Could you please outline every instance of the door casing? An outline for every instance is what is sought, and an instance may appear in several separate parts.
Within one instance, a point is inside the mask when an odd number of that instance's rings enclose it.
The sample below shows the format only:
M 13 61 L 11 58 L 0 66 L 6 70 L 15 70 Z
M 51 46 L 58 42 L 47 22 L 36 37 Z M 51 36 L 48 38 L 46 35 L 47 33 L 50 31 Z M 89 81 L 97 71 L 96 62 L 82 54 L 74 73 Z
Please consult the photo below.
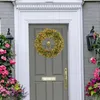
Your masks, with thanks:
M 31 3 L 16 3 L 15 10 L 15 51 L 17 56 L 16 57 L 16 68 L 15 66 L 16 77 L 19 81 L 19 82 L 25 86 L 27 91 L 29 94 L 25 99 L 26 100 L 30 100 L 30 92 L 29 73 L 29 30 L 28 28 L 29 24 L 54 24 L 52 23 L 59 24 L 67 24 L 69 25 L 68 30 L 68 60 L 69 84 L 69 100 L 84 100 L 84 82 L 83 57 L 83 41 L 82 22 L 82 9 L 81 2 L 77 3 L 75 2 L 71 2 L 73 3 L 54 3 L 53 5 L 49 5 L 49 7 L 47 3 L 41 3 L 37 4 Z M 40 16 L 41 14 L 41 18 Z

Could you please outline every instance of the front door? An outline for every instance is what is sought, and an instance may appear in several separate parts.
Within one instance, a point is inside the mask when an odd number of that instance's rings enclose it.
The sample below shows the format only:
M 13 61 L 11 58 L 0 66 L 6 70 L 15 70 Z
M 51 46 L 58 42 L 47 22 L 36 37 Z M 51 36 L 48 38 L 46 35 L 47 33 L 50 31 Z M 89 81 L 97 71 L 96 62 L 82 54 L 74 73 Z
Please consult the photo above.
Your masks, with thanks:
M 67 85 L 68 79 L 67 74 L 68 74 L 67 70 L 68 65 L 67 58 L 67 50 L 68 52 L 67 45 L 67 25 L 60 24 L 60 25 L 49 24 L 45 25 L 47 24 L 40 25 L 36 24 L 37 25 L 30 24 L 29 27 L 29 49 L 30 69 L 30 100 L 68 100 L 68 83 Z M 59 52 L 61 53 L 56 56 L 57 57 L 51 58 L 47 58 L 38 54 L 34 46 L 34 41 L 36 38 L 36 34 L 37 34 L 42 30 L 46 28 L 54 29 L 60 32 L 64 40 L 64 47 L 63 51 Z

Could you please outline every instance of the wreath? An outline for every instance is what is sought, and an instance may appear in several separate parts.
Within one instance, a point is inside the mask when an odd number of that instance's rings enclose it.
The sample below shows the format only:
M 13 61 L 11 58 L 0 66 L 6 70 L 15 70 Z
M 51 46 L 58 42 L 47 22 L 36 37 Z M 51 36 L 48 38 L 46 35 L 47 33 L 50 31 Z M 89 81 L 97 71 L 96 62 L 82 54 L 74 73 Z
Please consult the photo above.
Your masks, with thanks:
M 64 41 L 60 33 L 57 31 L 53 29 L 44 29 L 44 30 L 37 34 L 35 42 L 35 46 L 38 53 L 43 56 L 50 58 L 57 56 L 62 50 L 64 47 Z M 54 41 L 54 45 L 52 49 L 51 43 L 51 39 L 52 40 Z M 43 48 L 43 43 L 44 41 L 48 41 L 45 43 L 48 44 L 44 47 Z

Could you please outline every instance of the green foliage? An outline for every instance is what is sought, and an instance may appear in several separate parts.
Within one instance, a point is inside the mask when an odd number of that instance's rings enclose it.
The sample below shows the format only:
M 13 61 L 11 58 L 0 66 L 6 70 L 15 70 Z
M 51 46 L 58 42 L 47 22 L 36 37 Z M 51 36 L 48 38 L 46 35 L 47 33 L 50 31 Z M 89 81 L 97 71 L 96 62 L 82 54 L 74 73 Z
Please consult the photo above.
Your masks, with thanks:
M 97 66 L 100 67 L 100 34 L 94 33 L 95 37 L 96 35 L 95 41 L 93 45 L 93 48 L 96 54 Z
M 14 64 L 15 64 L 14 58 L 15 54 L 13 52 L 11 48 L 12 48 L 12 47 L 9 40 L 8 41 L 4 35 L 0 35 L 0 100 L 4 100 L 2 99 L 7 98 L 11 96 L 12 96 L 13 93 L 13 96 L 17 98 L 17 100 L 20 100 L 26 96 L 26 91 L 25 93 L 23 86 L 22 88 L 18 81 L 14 78 L 12 76 L 12 68 L 14 68 Z M 1 91 L 3 88 L 5 92 L 8 92 L 4 94 L 5 93 L 1 92 Z

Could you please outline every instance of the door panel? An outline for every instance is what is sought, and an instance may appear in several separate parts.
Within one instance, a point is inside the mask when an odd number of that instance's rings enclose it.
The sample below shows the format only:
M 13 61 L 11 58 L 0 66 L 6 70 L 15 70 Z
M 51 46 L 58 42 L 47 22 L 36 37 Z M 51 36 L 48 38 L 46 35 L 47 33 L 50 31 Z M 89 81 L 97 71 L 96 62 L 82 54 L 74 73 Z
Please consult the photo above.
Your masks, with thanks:
M 36 95 L 36 100 L 46 100 L 46 86 L 45 88 L 46 84 L 45 82 L 36 82 L 35 87 L 36 87 L 35 91 L 36 93 L 35 97 Z
M 53 58 L 53 75 L 62 75 L 63 73 L 63 67 L 60 66 L 63 66 L 62 57 L 62 53 L 60 53 L 57 57 L 56 56 L 54 60 Z
M 30 63 L 30 100 L 68 100 L 68 88 L 65 89 L 64 86 L 64 69 L 67 68 L 67 63 L 68 65 L 67 58 L 67 30 L 67 25 L 47 25 L 34 25 L 30 24 L 29 27 L 29 49 L 30 57 L 29 55 Z M 35 47 L 34 46 L 34 40 L 36 39 L 36 35 L 42 30 L 46 28 L 49 28 L 58 30 L 61 34 L 64 40 L 64 48 L 62 52 L 55 57 L 53 58 L 46 58 L 43 56 L 39 55 L 36 51 Z M 52 81 L 44 81 L 43 82 L 42 77 L 56 77 L 56 81 L 50 82 Z M 45 42 L 43 45 L 45 46 Z M 53 47 L 53 42 L 52 45 Z
M 35 64 L 36 68 L 35 66 L 36 70 L 35 71 L 36 73 L 36 75 L 45 75 L 46 74 L 46 70 L 45 59 L 44 57 L 38 55 L 38 53 L 36 53 L 36 59 L 35 57 L 36 61 L 36 66 Z M 41 65 L 41 69 L 40 71 L 40 67 Z
M 63 82 L 53 82 L 53 87 L 54 95 L 54 99 L 52 100 L 64 100 L 63 97 L 63 90 L 64 92 L 63 87 Z M 66 98 L 66 100 L 67 100 L 67 99 Z

